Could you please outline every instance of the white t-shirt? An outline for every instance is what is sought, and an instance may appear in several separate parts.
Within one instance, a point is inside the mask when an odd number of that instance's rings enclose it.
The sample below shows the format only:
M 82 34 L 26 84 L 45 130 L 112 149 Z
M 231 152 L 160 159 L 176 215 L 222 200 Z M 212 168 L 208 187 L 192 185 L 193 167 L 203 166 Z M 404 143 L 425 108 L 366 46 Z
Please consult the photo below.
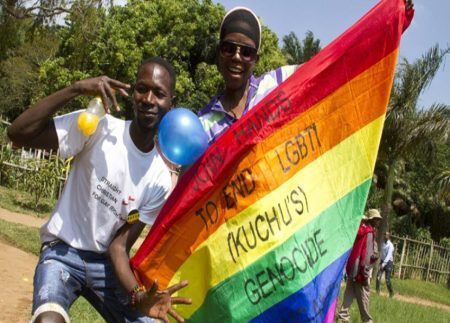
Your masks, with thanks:
M 149 153 L 142 152 L 134 145 L 129 133 L 130 121 L 124 121 L 108 115 L 100 121 L 96 132 L 91 137 L 85 137 L 77 128 L 77 120 L 80 110 L 66 115 L 54 118 L 58 138 L 61 157 L 66 158 L 74 155 L 73 164 L 62 194 L 49 221 L 40 229 L 42 243 L 59 238 L 76 249 L 87 250 L 101 253 L 106 251 L 115 234 L 126 222 L 131 211 L 139 210 L 139 220 L 148 224 L 152 224 L 163 205 L 172 186 L 169 170 L 155 148 Z
M 382 261 L 382 265 L 385 265 L 390 261 L 394 262 L 393 261 L 393 257 L 394 247 L 391 241 L 389 240 L 388 239 L 385 243 L 383 240 L 382 247 L 382 255 L 381 259 Z

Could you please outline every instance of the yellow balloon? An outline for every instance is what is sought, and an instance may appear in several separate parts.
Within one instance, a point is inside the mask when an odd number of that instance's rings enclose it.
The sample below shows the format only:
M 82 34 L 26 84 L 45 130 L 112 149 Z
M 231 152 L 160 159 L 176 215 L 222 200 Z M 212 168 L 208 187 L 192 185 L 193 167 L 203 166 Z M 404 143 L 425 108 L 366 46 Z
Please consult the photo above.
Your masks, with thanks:
M 99 121 L 99 117 L 93 114 L 92 114 L 85 111 L 79 115 L 78 120 L 78 127 L 82 132 L 85 136 L 89 136 L 93 134 L 96 130 Z

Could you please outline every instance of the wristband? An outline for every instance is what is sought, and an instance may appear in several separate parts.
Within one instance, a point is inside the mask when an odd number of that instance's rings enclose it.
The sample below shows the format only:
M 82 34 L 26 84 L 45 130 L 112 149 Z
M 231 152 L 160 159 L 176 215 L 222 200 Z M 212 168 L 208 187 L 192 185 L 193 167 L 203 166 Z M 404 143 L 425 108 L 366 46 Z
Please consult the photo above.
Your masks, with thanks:
M 134 309 L 136 305 L 136 297 L 139 292 L 146 292 L 146 290 L 145 286 L 141 285 L 136 285 L 130 293 L 130 304 Z

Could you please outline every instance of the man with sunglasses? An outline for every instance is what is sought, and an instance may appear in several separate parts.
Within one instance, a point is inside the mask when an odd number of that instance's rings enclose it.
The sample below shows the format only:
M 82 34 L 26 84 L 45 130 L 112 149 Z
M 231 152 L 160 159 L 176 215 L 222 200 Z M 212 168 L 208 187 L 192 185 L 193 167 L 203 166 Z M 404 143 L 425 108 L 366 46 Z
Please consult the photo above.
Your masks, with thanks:
M 236 7 L 228 12 L 223 19 L 220 29 L 220 41 L 217 47 L 217 67 L 225 82 L 225 88 L 224 92 L 214 97 L 206 107 L 199 112 L 199 117 L 208 136 L 210 144 L 216 140 L 224 131 L 250 110 L 275 88 L 295 72 L 297 66 L 285 66 L 264 74 L 256 79 L 253 75 L 253 70 L 259 58 L 258 52 L 261 44 L 261 26 L 257 17 L 250 9 L 243 7 Z

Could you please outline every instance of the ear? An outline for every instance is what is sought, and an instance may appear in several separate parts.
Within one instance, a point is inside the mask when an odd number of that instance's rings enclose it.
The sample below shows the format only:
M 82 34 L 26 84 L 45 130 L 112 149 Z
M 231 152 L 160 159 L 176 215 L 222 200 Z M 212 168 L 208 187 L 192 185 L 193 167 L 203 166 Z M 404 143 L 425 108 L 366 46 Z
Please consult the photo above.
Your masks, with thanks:
M 171 101 L 171 109 L 175 107 L 177 101 L 177 97 L 176 96 L 172 96 Z
M 258 63 L 258 62 L 260 58 L 259 54 L 257 54 L 257 58 L 256 59 L 255 64 Z

